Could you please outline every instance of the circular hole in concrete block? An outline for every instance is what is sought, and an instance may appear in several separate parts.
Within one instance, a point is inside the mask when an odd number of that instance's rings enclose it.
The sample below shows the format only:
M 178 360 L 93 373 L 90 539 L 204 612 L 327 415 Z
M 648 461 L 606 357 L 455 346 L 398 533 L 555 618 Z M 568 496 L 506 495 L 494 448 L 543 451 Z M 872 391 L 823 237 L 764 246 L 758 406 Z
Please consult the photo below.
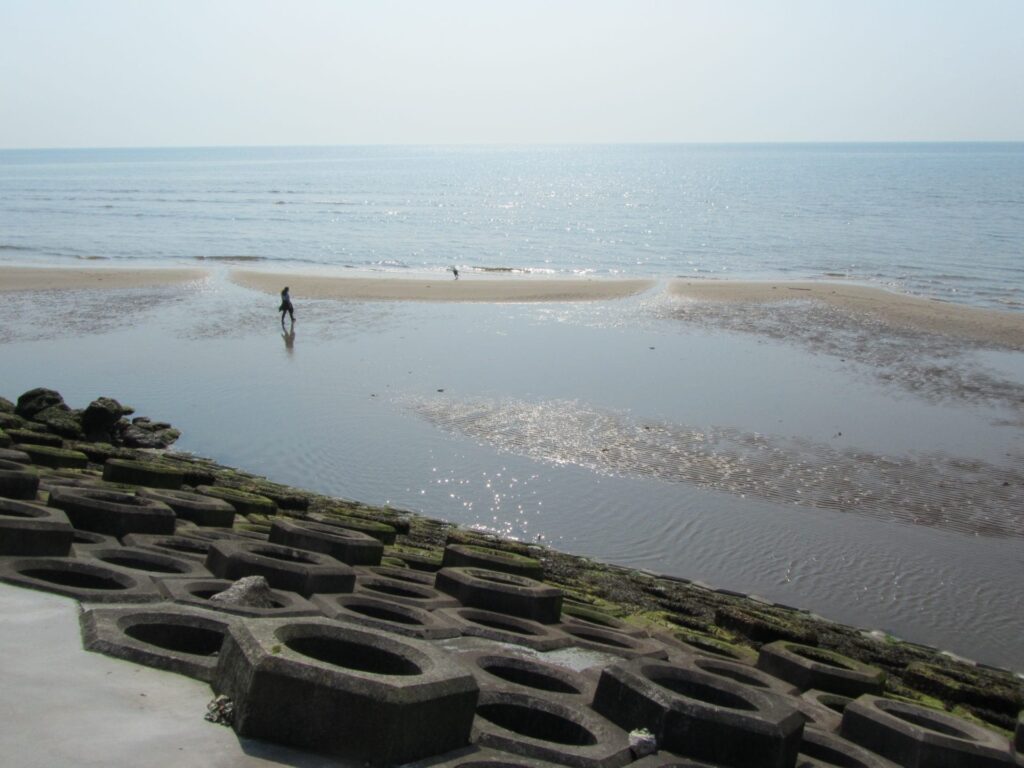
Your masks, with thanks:
M 23 576 L 59 585 L 84 589 L 105 590 L 118 590 L 127 589 L 129 585 L 120 581 L 113 577 L 79 571 L 48 568 L 35 568 L 21 571 Z
M 974 737 L 967 732 L 959 729 L 946 722 L 930 718 L 926 714 L 904 710 L 900 708 L 887 708 L 886 711 L 891 715 L 914 725 L 923 728 L 945 735 L 967 740 L 974 741 Z
M 566 633 L 583 640 L 611 647 L 629 649 L 633 647 L 624 637 L 621 641 L 608 635 L 608 630 L 600 634 L 589 631 L 585 628 L 565 626 L 563 629 Z
M 45 516 L 48 511 L 40 509 L 38 512 L 22 508 L 18 508 L 12 507 L 1 512 L 0 513 L 0 517 L 29 518 L 36 518 Z
M 481 667 L 489 673 L 507 681 L 532 688 L 557 693 L 579 694 L 580 690 L 564 681 L 540 671 L 501 663 L 499 660 L 481 662 Z
M 828 708 L 840 714 L 844 712 L 847 705 L 852 700 L 848 697 L 832 694 L 825 693 L 815 697 L 818 702 Z
M 571 720 L 543 710 L 511 703 L 494 703 L 482 705 L 477 708 L 477 714 L 484 719 L 500 727 L 527 737 L 545 741 L 574 746 L 589 746 L 597 743 L 596 737 L 587 729 Z
M 400 655 L 365 644 L 334 637 L 313 635 L 290 638 L 284 642 L 288 648 L 298 653 L 335 666 L 379 675 L 415 675 L 423 673 L 421 668 L 412 661 Z
M 188 572 L 188 568 L 154 560 L 150 560 L 136 555 L 127 554 L 125 555 L 104 555 L 97 558 L 109 564 L 147 572 L 171 574 Z
M 522 635 L 533 636 L 538 634 L 530 629 L 517 623 L 509 622 L 504 622 L 497 618 L 493 617 L 485 617 L 475 614 L 471 615 L 461 614 L 463 618 L 470 622 L 494 629 Z
M 213 656 L 219 652 L 224 638 L 223 633 L 209 629 L 174 623 L 139 623 L 127 627 L 124 631 L 127 636 L 148 644 L 172 651 L 202 656 Z
M 694 663 L 699 668 L 710 673 L 731 679 L 742 684 L 752 686 L 757 688 L 766 689 L 770 687 L 766 682 L 754 676 L 725 663 L 720 663 L 710 659 L 697 659 Z
M 421 592 L 405 588 L 401 585 L 375 581 L 362 583 L 362 587 L 370 591 L 401 597 L 426 600 L 428 596 Z
M 348 610 L 373 618 L 408 625 L 421 626 L 424 624 L 416 618 L 400 612 L 391 610 L 384 606 L 361 603 L 352 603 L 345 606 Z
M 643 675 L 652 682 L 682 696 L 718 706 L 747 711 L 756 711 L 757 707 L 742 697 L 733 693 L 687 676 L 674 674 L 672 668 L 660 667 L 644 667 L 642 671 Z

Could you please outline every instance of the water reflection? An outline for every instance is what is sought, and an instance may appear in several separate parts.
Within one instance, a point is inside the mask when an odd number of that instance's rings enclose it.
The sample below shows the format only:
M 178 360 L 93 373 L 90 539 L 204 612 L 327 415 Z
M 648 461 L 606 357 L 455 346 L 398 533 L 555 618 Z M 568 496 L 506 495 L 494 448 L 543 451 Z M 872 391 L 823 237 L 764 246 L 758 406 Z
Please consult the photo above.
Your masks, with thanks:
M 282 337 L 284 341 L 286 350 L 289 356 L 294 355 L 295 329 L 295 325 L 293 320 L 288 330 L 284 330 L 284 325 L 282 321 Z

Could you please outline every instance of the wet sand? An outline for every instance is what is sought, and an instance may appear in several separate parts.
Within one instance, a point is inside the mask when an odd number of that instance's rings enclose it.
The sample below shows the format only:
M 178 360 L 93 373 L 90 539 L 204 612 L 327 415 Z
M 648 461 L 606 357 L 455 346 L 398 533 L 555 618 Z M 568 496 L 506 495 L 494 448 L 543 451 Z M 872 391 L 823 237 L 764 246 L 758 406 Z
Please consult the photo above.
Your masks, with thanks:
M 996 345 L 1016 350 L 1024 350 L 1024 313 L 993 310 L 892 293 L 878 288 L 849 284 L 821 282 L 788 282 L 692 281 L 677 280 L 670 283 L 670 294 L 698 301 L 720 301 L 744 304 L 802 300 L 813 300 L 847 311 L 871 316 L 892 327 L 939 334 L 979 343 Z
M 230 279 L 238 285 L 276 295 L 286 283 L 294 297 L 321 299 L 389 301 L 500 302 L 546 302 L 604 300 L 623 298 L 643 292 L 656 284 L 652 280 L 572 279 L 543 279 L 512 277 L 505 279 L 487 278 L 465 275 L 459 279 L 376 277 L 349 277 L 302 275 L 235 270 L 231 272 Z
M 157 268 L 149 269 L 87 268 L 49 268 L 0 266 L 0 292 L 60 290 L 139 288 L 180 284 L 204 279 L 209 275 L 205 270 L 176 268 L 168 269 Z

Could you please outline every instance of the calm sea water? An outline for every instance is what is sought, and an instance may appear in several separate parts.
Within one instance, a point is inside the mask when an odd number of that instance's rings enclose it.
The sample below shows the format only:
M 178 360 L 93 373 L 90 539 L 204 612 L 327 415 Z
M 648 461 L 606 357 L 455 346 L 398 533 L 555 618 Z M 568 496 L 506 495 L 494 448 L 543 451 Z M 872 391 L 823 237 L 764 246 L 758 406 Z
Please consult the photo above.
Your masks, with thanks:
M 242 148 L 0 151 L 0 260 L 10 263 L 59 263 L 82 259 L 156 263 L 235 259 L 391 271 L 441 271 L 454 264 L 465 270 L 508 269 L 557 274 L 801 278 L 848 277 L 913 293 L 988 306 L 1024 308 L 1024 144 L 844 144 L 836 145 L 665 145 L 501 148 L 443 147 Z

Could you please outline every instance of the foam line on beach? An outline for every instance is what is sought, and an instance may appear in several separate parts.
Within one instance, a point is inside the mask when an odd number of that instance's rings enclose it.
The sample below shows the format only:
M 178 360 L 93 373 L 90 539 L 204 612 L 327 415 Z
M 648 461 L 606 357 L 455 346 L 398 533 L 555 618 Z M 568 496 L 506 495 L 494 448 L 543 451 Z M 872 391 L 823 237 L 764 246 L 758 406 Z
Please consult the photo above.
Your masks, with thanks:
M 285 274 L 234 269 L 230 274 L 231 281 L 244 287 L 276 295 L 286 283 L 296 298 L 385 301 L 544 302 L 603 300 L 623 298 L 640 293 L 651 288 L 656 281 L 639 279 L 627 280 L 580 278 L 574 279 L 478 278 L 472 277 L 459 279 L 378 277 L 361 277 Z
M 817 301 L 845 311 L 870 316 L 891 326 L 955 337 L 984 344 L 992 344 L 1024 351 L 1024 313 L 988 309 L 899 294 L 873 287 L 833 282 L 784 282 L 774 281 L 752 282 L 721 280 L 694 281 L 676 280 L 669 285 L 669 294 L 699 302 L 715 301 L 748 304 L 803 300 Z
M 0 266 L 0 292 L 58 290 L 138 288 L 186 283 L 204 279 L 208 276 L 208 272 L 196 269 L 160 268 L 117 269 L 113 268 L 61 268 Z

